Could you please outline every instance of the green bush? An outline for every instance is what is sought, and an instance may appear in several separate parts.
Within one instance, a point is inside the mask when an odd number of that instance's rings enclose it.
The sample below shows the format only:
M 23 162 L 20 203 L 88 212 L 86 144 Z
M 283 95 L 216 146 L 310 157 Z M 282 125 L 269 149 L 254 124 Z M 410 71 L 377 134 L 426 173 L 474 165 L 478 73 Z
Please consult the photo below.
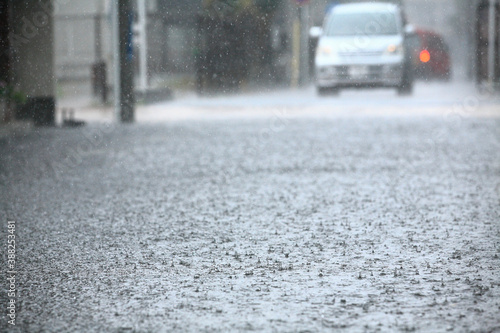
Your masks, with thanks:
M 11 85 L 9 85 L 4 82 L 0 81 L 0 99 L 4 100 L 18 104 L 21 104 L 25 103 L 27 98 L 25 93 L 22 92 L 17 89 Z

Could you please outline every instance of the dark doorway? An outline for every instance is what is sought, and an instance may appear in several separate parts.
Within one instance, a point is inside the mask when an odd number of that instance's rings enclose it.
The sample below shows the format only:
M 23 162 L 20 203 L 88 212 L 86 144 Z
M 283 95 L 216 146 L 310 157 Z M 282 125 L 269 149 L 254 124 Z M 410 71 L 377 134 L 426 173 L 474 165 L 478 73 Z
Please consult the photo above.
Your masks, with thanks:
M 8 82 L 9 66 L 9 52 L 8 21 L 8 6 L 9 0 L 0 0 L 0 81 L 4 82 Z

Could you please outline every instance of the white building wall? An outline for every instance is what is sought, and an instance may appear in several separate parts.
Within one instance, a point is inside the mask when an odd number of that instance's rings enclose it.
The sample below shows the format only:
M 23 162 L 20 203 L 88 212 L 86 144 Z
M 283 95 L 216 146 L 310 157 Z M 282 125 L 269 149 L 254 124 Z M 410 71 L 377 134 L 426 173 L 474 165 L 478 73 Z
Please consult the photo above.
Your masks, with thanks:
M 64 79 L 89 79 L 91 74 L 91 67 L 98 59 L 96 43 L 96 36 L 100 36 L 102 55 L 101 59 L 112 65 L 112 46 L 111 33 L 112 29 L 111 10 L 111 5 L 110 1 L 100 0 L 89 0 L 85 1 L 73 0 L 65 0 L 55 7 L 55 57 L 56 75 L 59 80 Z M 100 19 L 100 31 L 96 30 L 98 26 L 95 21 Z

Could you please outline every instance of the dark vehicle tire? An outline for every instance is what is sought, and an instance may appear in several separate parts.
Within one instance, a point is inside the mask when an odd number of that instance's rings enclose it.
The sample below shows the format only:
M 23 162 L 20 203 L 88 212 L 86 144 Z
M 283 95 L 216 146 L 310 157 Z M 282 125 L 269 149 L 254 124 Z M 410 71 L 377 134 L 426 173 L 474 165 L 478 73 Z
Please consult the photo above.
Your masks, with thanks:
M 407 96 L 412 95 L 413 91 L 413 86 L 410 82 L 410 84 L 401 84 L 401 85 L 397 87 L 397 92 L 399 96 Z
M 405 68 L 405 72 L 403 76 L 401 84 L 397 87 L 397 92 L 399 96 L 408 96 L 412 94 L 413 92 L 413 79 L 411 74 L 411 69 L 409 68 Z
M 412 84 L 406 85 L 403 84 L 397 87 L 397 92 L 399 96 L 408 96 L 412 95 L 413 91 L 413 87 Z

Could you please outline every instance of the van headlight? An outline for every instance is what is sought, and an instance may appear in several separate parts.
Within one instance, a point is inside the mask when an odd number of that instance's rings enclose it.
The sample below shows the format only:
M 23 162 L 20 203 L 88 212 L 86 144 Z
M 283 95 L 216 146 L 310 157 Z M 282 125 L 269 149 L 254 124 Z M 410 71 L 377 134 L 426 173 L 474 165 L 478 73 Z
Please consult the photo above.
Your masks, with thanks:
M 385 54 L 390 55 L 402 55 L 403 53 L 403 46 L 400 44 L 390 44 L 386 49 Z

